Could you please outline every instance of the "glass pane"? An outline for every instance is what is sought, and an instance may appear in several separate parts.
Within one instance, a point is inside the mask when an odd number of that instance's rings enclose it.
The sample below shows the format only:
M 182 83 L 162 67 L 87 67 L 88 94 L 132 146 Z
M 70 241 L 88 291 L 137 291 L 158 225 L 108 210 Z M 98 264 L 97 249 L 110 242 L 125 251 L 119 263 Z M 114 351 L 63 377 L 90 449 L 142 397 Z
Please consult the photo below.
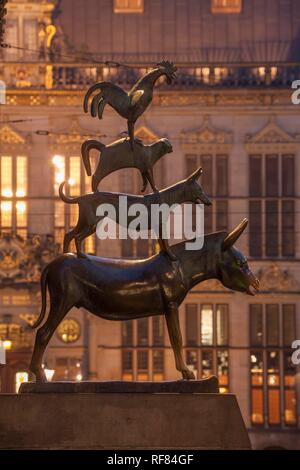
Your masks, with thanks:
M 279 194 L 279 183 L 278 160 L 278 156 L 276 155 L 267 155 L 266 158 L 266 196 L 278 196 Z
M 279 344 L 279 305 L 275 304 L 267 304 L 266 307 L 266 317 L 267 339 L 267 345 L 270 346 L 278 346 Z
M 23 156 L 18 156 L 16 159 L 16 196 L 19 197 L 25 197 L 27 194 L 27 157 Z
M 2 201 L 1 204 L 1 227 L 4 228 L 11 228 L 12 226 L 12 202 L 10 201 Z
M 137 320 L 137 344 L 141 346 L 142 345 L 147 345 L 149 344 L 148 335 L 148 318 L 142 318 Z
M 213 374 L 213 355 L 212 351 L 202 351 L 202 376 L 205 377 L 209 376 Z
M 197 345 L 199 336 L 198 333 L 198 319 L 197 312 L 198 308 L 197 304 L 186 304 L 185 309 L 186 315 L 185 313 L 186 323 L 186 344 L 189 345 Z
M 93 235 L 85 239 L 84 245 L 85 249 L 85 252 L 89 254 L 95 254 L 95 236 Z
M 122 351 L 122 370 L 125 371 L 132 371 L 133 367 L 133 355 L 132 351 Z
M 227 196 L 228 194 L 228 159 L 226 155 L 217 155 L 216 158 L 216 195 L 219 196 Z
M 229 379 L 229 355 L 227 350 L 218 350 L 217 353 L 217 372 L 219 380 L 220 390 L 221 394 L 228 391 Z
M 229 342 L 228 328 L 229 322 L 228 305 L 226 304 L 219 304 L 216 306 L 217 322 L 217 345 L 227 345 Z
M 250 197 L 262 196 L 262 157 L 258 155 L 252 155 L 250 156 L 249 165 L 249 193 Z
M 161 350 L 154 350 L 153 353 L 153 372 L 154 374 L 163 373 L 164 371 L 164 352 Z
M 16 204 L 16 222 L 17 228 L 22 227 L 27 227 L 27 202 L 23 201 L 18 201 Z
M 8 197 L 12 197 L 13 195 L 12 178 L 12 157 L 8 156 L 2 156 L 1 159 L 1 196 Z
M 294 155 L 283 155 L 282 158 L 282 196 L 294 196 L 295 190 L 294 188 L 295 174 Z
M 6 42 L 11 44 L 16 45 L 18 44 L 18 21 L 14 19 L 10 19 L 8 18 L 6 19 L 5 30 L 5 40 Z M 19 55 L 19 51 L 13 48 L 6 48 L 5 51 L 5 55 L 7 59 L 12 61 L 17 59 Z
M 263 424 L 264 420 L 263 405 L 263 390 L 258 388 L 253 388 L 251 394 L 251 403 L 252 407 L 251 416 L 251 420 L 253 424 Z
M 263 384 L 263 355 L 261 351 L 251 351 L 250 355 L 250 359 L 251 381 L 251 385 L 254 386 L 262 386 Z
M 285 389 L 284 394 L 285 410 L 284 408 L 285 424 L 288 425 L 295 425 L 297 424 L 296 403 L 296 393 L 294 389 Z
M 65 181 L 65 157 L 60 155 L 54 155 L 53 159 L 52 157 L 52 162 L 54 166 L 54 195 L 58 197 L 58 188 L 60 184 L 64 181 Z
M 198 369 L 199 371 L 198 361 L 197 350 L 187 350 L 186 354 L 187 362 L 188 367 L 194 372 L 196 378 L 197 376 L 198 378 Z
M 268 392 L 268 421 L 270 425 L 280 424 L 280 393 L 279 389 L 269 389 Z
M 164 344 L 164 317 L 162 316 L 157 316 L 152 318 L 152 327 L 153 345 L 159 346 Z
M 33 51 L 37 50 L 37 20 L 35 19 L 24 19 L 23 23 L 24 33 L 23 31 L 24 37 L 24 47 L 27 49 L 31 49 L 27 51 L 25 51 L 25 54 L 26 60 L 36 60 L 36 55 Z
M 296 316 L 295 305 L 293 304 L 283 304 L 282 306 L 283 318 L 283 344 L 290 347 L 293 341 L 296 337 Z
M 64 227 L 65 225 L 65 220 L 64 213 L 65 203 L 64 205 L 63 201 L 55 201 L 54 205 L 55 205 L 54 223 L 55 227 Z
M 202 305 L 201 308 L 201 344 L 206 345 L 212 345 L 213 343 L 213 310 L 212 305 Z
M 131 320 L 127 321 L 123 321 L 122 324 L 122 345 L 127 345 L 125 346 L 132 345 L 133 345 L 133 321 Z
M 210 155 L 202 155 L 201 158 L 201 165 L 203 169 L 202 182 L 203 188 L 205 188 L 205 192 L 212 197 L 213 193 L 213 183 L 212 162 L 212 156 Z
M 275 387 L 279 386 L 279 379 L 280 381 L 279 372 L 279 351 L 268 351 L 267 354 L 267 367 L 268 381 L 268 385 L 271 387 Z
M 69 192 L 71 196 L 76 196 L 80 195 L 81 191 L 80 190 L 81 168 L 81 158 L 78 156 L 72 156 L 69 160 L 69 178 L 68 182 L 69 184 Z
M 186 177 L 190 176 L 197 168 L 198 167 L 197 162 L 197 156 L 195 155 L 186 155 Z
M 78 218 L 79 212 L 79 207 L 76 203 L 76 205 L 70 205 L 69 208 L 70 212 L 69 213 L 70 216 L 69 221 L 70 228 L 71 228 L 77 225 Z
M 216 212 L 216 230 L 227 230 L 228 226 L 228 201 L 223 201 L 217 200 L 216 202 L 215 200 Z
M 250 344 L 253 346 L 261 346 L 263 343 L 263 314 L 262 305 L 260 304 L 250 304 Z
M 266 202 L 266 256 L 278 256 L 278 246 L 279 238 L 278 231 L 279 233 L 278 218 L 278 202 L 276 201 L 270 200 Z
M 294 256 L 295 252 L 295 208 L 294 201 L 282 201 L 282 256 Z
M 261 201 L 250 201 L 249 204 L 249 248 L 250 256 L 257 257 L 261 257 L 262 255 L 262 205 Z
M 148 370 L 148 351 L 141 350 L 143 351 L 137 351 L 137 360 L 138 370 L 140 371 L 144 371 Z
M 287 387 L 294 387 L 296 383 L 296 367 L 297 366 L 292 363 L 292 355 L 293 351 L 291 348 L 290 350 L 284 351 L 284 386 Z

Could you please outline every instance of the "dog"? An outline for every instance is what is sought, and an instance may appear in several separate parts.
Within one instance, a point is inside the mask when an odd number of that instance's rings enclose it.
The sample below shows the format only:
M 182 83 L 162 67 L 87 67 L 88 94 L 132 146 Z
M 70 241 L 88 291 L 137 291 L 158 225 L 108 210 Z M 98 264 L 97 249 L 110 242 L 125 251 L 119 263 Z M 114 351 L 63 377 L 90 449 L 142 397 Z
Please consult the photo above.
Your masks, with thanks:
M 69 197 L 65 195 L 63 190 L 65 182 L 61 183 L 59 187 L 59 196 L 66 204 L 78 204 L 79 208 L 79 214 L 78 221 L 74 229 L 64 235 L 63 252 L 68 252 L 70 243 L 74 238 L 78 257 L 85 257 L 81 250 L 81 245 L 84 239 L 96 232 L 97 224 L 106 216 L 96 216 L 97 207 L 101 204 L 112 204 L 116 212 L 116 222 L 120 224 L 119 203 L 120 194 L 127 197 L 128 210 L 134 204 L 143 204 L 148 212 L 148 227 L 151 228 L 151 204 L 157 203 L 161 204 L 166 203 L 170 206 L 175 203 L 179 204 L 187 202 L 198 203 L 202 203 L 206 205 L 211 205 L 211 202 L 198 182 L 198 179 L 202 173 L 202 168 L 200 168 L 187 178 L 159 192 L 159 194 L 153 193 L 143 196 L 139 196 L 109 192 L 100 192 L 90 193 L 77 197 Z M 174 258 L 170 250 L 166 239 L 163 239 L 161 226 L 159 232 L 159 242 L 162 249 L 166 251 L 171 258 Z M 128 224 L 136 217 L 127 217 Z

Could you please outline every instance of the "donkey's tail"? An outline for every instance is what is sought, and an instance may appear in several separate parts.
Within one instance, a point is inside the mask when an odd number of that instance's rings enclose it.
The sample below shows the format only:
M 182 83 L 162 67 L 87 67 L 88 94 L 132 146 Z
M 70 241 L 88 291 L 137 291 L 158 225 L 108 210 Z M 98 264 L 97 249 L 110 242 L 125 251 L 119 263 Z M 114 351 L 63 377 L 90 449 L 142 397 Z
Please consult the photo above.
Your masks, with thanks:
M 97 149 L 100 153 L 105 146 L 105 145 L 98 141 L 96 140 L 91 139 L 84 141 L 81 147 L 81 153 L 86 172 L 88 176 L 91 176 L 91 167 L 89 155 L 89 151 L 92 149 Z
M 35 323 L 31 326 L 34 329 L 38 327 L 42 322 L 45 316 L 46 311 L 47 289 L 47 282 L 48 266 L 46 266 L 42 272 L 40 284 L 41 286 L 41 294 L 42 302 L 41 311 L 39 316 Z
M 74 197 L 74 198 L 69 197 L 64 194 L 63 190 L 65 183 L 66 182 L 62 182 L 59 187 L 59 195 L 63 202 L 67 203 L 68 204 L 74 204 L 78 202 L 78 198 Z

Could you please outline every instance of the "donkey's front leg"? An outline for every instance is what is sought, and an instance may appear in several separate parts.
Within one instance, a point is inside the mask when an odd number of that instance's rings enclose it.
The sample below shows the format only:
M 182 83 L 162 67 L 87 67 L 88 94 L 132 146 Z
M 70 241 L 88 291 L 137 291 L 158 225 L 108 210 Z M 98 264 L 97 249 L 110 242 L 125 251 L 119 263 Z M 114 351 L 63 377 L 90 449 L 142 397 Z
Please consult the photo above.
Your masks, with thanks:
M 169 303 L 167 311 L 165 315 L 167 324 L 170 341 L 172 346 L 175 358 L 176 367 L 182 374 L 183 379 L 195 379 L 194 373 L 188 369 L 187 365 L 184 360 L 183 355 L 183 343 L 182 338 L 179 321 L 178 309 L 178 305 L 173 302 Z

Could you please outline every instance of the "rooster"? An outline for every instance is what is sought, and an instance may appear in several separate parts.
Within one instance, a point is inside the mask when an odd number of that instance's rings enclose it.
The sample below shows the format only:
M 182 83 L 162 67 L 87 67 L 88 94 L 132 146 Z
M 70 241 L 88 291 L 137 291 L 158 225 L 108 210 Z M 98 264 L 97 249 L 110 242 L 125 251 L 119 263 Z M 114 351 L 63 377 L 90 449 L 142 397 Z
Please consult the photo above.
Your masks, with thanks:
M 115 84 L 108 82 L 99 82 L 90 87 L 85 96 L 84 101 L 84 112 L 88 113 L 89 98 L 96 90 L 100 90 L 92 99 L 90 112 L 93 118 L 98 116 L 101 120 L 105 105 L 108 104 L 117 111 L 120 116 L 127 119 L 128 133 L 132 150 L 134 141 L 134 126 L 136 121 L 146 109 L 152 100 L 154 86 L 157 80 L 162 76 L 166 76 L 169 85 L 176 76 L 177 69 L 174 64 L 168 61 L 163 61 L 158 63 L 156 68 L 152 69 L 138 80 L 128 93 Z

